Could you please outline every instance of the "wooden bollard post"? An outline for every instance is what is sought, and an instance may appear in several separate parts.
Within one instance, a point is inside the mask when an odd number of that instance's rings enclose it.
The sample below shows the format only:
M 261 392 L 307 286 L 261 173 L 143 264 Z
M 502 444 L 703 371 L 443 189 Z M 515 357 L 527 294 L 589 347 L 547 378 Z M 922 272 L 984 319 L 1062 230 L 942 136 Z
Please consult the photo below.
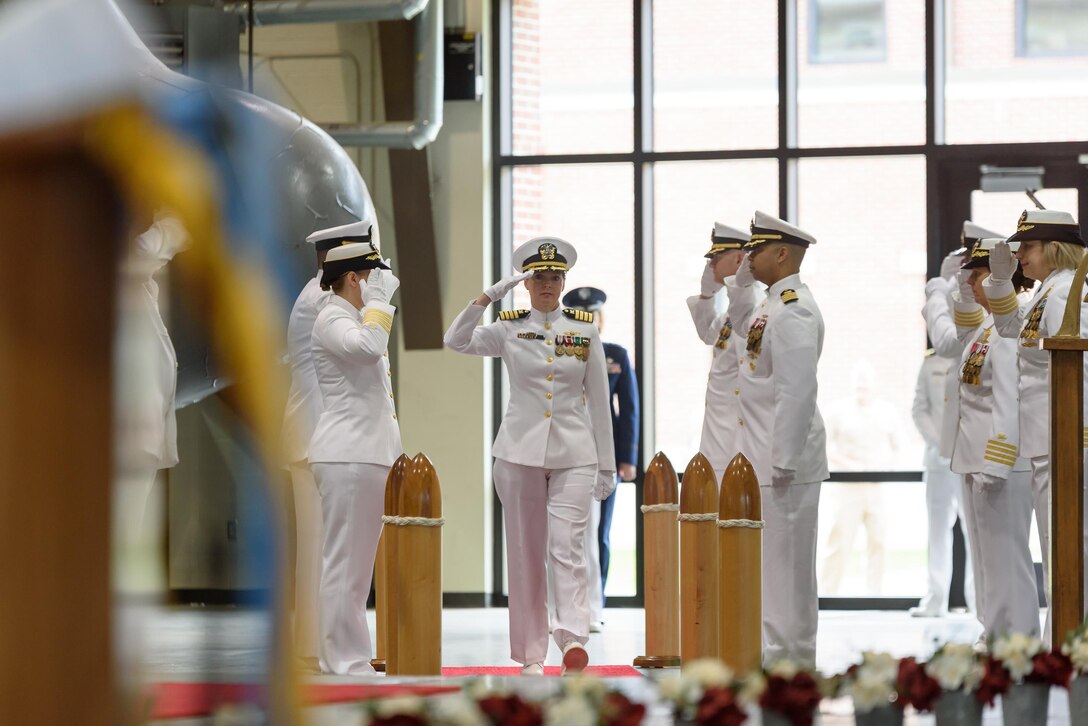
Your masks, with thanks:
M 718 536 L 717 532 L 718 506 L 718 488 L 714 471 L 709 462 L 702 454 L 696 454 L 685 469 L 680 494 L 680 556 L 681 610 L 680 632 L 681 640 L 681 658 L 683 662 L 706 657 L 718 657 Z
M 375 561 L 376 629 L 376 655 L 371 664 L 377 672 L 397 673 L 395 660 L 396 646 L 396 596 L 393 590 L 395 581 L 393 576 L 397 561 L 395 538 L 397 527 L 384 525 Z M 384 504 L 385 517 L 395 517 L 404 477 L 411 463 L 410 458 L 403 453 L 393 464 L 387 477 Z
M 740 676 L 760 669 L 762 660 L 761 568 L 762 545 L 761 495 L 753 466 L 742 454 L 738 454 L 728 465 L 723 478 L 719 501 L 718 541 L 719 545 L 718 578 L 719 591 L 718 648 L 719 657 Z
M 679 510 L 677 475 L 670 461 L 662 452 L 655 455 L 645 473 L 643 491 L 644 555 L 645 605 L 645 655 L 637 657 L 633 666 L 647 668 L 675 667 L 680 665 L 679 621 L 680 617 L 679 586 L 679 535 L 676 515 Z
M 401 488 L 398 510 L 399 524 L 396 540 L 398 563 L 395 574 L 398 609 L 396 628 L 398 673 L 405 675 L 441 675 L 442 553 L 441 539 L 442 511 L 441 493 L 437 473 L 428 458 L 420 452 L 411 462 Z

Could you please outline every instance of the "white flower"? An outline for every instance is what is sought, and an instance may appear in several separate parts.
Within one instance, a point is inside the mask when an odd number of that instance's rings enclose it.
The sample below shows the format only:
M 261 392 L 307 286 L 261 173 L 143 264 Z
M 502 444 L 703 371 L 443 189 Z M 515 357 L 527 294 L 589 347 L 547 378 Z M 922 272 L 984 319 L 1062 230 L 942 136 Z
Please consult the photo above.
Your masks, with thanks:
M 591 703 L 581 696 L 565 697 L 548 705 L 545 710 L 545 720 L 546 726 L 597 726 L 598 720 L 597 710 L 593 707 Z
M 487 726 L 489 722 L 474 700 L 468 698 L 463 694 L 458 694 L 454 697 L 433 699 L 431 703 L 433 711 L 432 716 L 434 722 L 443 726 Z
M 683 678 L 692 681 L 705 688 L 710 687 L 725 687 L 731 685 L 734 677 L 733 671 L 717 658 L 705 658 L 690 662 L 683 667 L 681 674 Z
M 423 699 L 417 696 L 408 695 L 391 697 L 378 700 L 375 705 L 375 713 L 382 717 L 391 717 L 400 714 L 418 714 L 423 712 L 424 707 L 424 703 Z
M 847 688 L 858 712 L 868 712 L 876 707 L 890 702 L 895 692 L 895 685 L 898 673 L 898 660 L 886 653 L 864 652 L 861 664 L 850 677 Z
M 788 680 L 792 679 L 801 669 L 798 664 L 788 659 L 781 659 L 772 664 L 768 671 L 772 675 L 778 676 Z
M 952 691 L 963 690 L 969 692 L 974 690 L 984 675 L 984 668 L 971 644 L 945 644 L 928 662 L 925 667 L 926 673 L 938 681 L 943 689 Z
M 569 696 L 579 696 L 588 699 L 594 703 L 599 705 L 603 700 L 607 692 L 607 688 L 603 681 L 596 677 L 591 675 L 583 675 L 572 678 L 564 679 L 565 683 L 565 693 Z
M 501 686 L 493 687 L 488 685 L 485 679 L 478 679 L 470 682 L 465 686 L 464 691 L 469 697 L 477 701 L 490 696 L 507 697 L 510 693 L 510 689 Z
M 992 651 L 994 658 L 1000 661 L 1009 672 L 1012 679 L 1015 683 L 1020 683 L 1033 669 L 1033 657 L 1044 649 L 1041 639 L 1031 636 L 1015 633 L 997 639 L 993 644 Z
M 759 672 L 753 672 L 741 680 L 737 694 L 737 698 L 741 705 L 747 708 L 756 704 L 766 688 L 766 680 Z
M 1062 652 L 1070 658 L 1077 672 L 1082 673 L 1088 671 L 1088 639 L 1078 636 L 1070 643 L 1063 645 Z

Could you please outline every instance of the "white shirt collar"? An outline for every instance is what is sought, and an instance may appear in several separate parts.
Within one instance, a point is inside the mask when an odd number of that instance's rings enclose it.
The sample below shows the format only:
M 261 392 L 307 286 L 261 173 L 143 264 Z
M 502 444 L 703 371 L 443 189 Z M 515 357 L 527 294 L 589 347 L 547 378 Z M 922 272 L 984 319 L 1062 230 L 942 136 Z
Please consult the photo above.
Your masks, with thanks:
M 361 313 L 361 309 L 356 308 L 354 305 L 341 296 L 335 293 L 330 296 L 329 304 L 335 304 L 347 311 L 351 312 L 353 315 L 357 316 Z
M 777 297 L 784 289 L 795 289 L 801 285 L 799 273 L 796 273 L 783 278 L 772 285 L 768 290 L 768 297 Z
M 547 313 L 541 311 L 531 307 L 530 319 L 536 322 L 545 323 L 556 323 L 562 315 L 563 310 L 562 306 L 558 306 L 555 310 Z

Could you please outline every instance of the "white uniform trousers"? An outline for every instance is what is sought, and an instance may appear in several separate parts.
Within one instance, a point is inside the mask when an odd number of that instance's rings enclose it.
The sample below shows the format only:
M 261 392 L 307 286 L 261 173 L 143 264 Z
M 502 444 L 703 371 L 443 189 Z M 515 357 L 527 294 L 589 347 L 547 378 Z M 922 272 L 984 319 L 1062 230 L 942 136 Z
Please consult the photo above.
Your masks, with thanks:
M 344 675 L 370 674 L 374 672 L 370 662 L 373 652 L 366 619 L 366 603 L 370 590 L 376 552 L 382 528 L 385 488 L 389 467 L 362 463 L 315 463 L 311 466 L 320 494 L 324 528 L 320 584 L 320 664 L 322 671 Z
M 818 596 L 816 572 L 816 555 L 819 503 L 821 484 L 816 482 L 783 486 L 761 486 L 762 513 L 765 524 L 763 536 L 762 597 L 763 607 L 763 649 L 765 664 L 787 657 L 814 667 L 818 618 Z
M 597 535 L 600 522 L 601 508 L 601 502 L 591 499 L 591 506 L 590 517 L 587 524 L 585 538 L 585 552 L 588 594 L 588 603 L 591 623 L 603 623 L 603 600 L 599 540 Z M 548 591 L 548 603 L 549 621 L 554 627 L 555 617 L 555 588 L 554 577 L 549 566 Z
M 958 514 L 965 521 L 964 536 L 967 543 L 964 578 L 964 592 L 968 609 L 977 612 L 977 595 L 972 566 L 977 554 L 973 549 L 966 521 L 965 507 L 960 505 L 963 494 L 962 477 L 952 472 L 945 461 L 945 466 L 940 468 L 927 468 L 924 476 L 928 523 L 928 590 L 918 606 L 924 611 L 935 614 L 947 613 L 953 562 L 953 528 Z
M 1049 455 L 1030 458 L 1031 470 L 1031 494 L 1041 554 L 1045 600 L 1048 606 L 1046 611 L 1043 638 L 1049 647 L 1051 628 L 1051 610 L 1049 606 L 1051 602 L 1049 533 L 1050 515 L 1050 476 Z
M 561 647 L 571 640 L 584 644 L 588 641 L 589 617 L 585 540 L 597 470 L 595 465 L 552 470 L 515 464 L 496 458 L 493 472 L 497 492 L 503 507 L 508 564 L 509 622 L 512 660 L 522 664 L 543 663 L 548 652 L 547 567 L 551 572 L 555 590 L 556 612 L 553 633 L 554 641 Z
M 296 552 L 294 618 L 294 643 L 296 656 L 303 658 L 319 658 L 319 594 L 323 537 L 323 524 L 320 495 L 312 472 L 307 462 L 298 462 L 289 466 L 292 483 L 296 529 Z
M 997 491 L 977 493 L 972 490 L 976 475 L 968 474 L 965 478 L 965 495 L 969 497 L 977 521 L 980 563 L 985 589 L 982 600 L 984 609 L 985 637 L 1016 633 L 1038 636 L 1039 632 L 1039 616 L 1033 564 L 1029 549 L 1030 529 L 1033 505 L 1030 472 L 1012 472 L 1005 485 Z
M 969 552 L 974 564 L 974 589 L 975 611 L 976 617 L 981 624 L 986 627 L 985 615 L 987 611 L 985 600 L 986 586 L 985 580 L 986 573 L 982 565 L 981 540 L 975 502 L 972 493 L 972 482 L 965 476 L 957 476 L 960 480 L 960 499 L 962 503 L 965 526 L 965 535 Z

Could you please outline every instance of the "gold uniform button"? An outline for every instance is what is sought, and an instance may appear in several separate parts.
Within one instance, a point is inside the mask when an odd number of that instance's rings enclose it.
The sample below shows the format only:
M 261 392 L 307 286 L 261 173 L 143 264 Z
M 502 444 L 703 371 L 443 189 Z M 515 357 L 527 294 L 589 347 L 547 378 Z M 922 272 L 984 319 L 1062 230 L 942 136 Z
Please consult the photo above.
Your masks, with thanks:
M 745 425 L 743 419 L 739 418 L 738 419 L 738 424 L 741 426 Z
M 387 376 L 390 376 L 391 378 L 391 370 L 387 370 Z
M 552 394 L 550 393 L 546 393 L 546 399 L 552 399 Z
M 552 417 L 551 416 L 551 412 L 550 411 L 546 411 L 545 413 L 545 417 L 548 418 Z
M 388 351 L 384 351 L 383 354 L 384 357 L 388 357 Z
M 550 323 L 546 322 L 543 327 L 547 330 L 549 330 L 551 327 Z
M 550 340 L 546 340 L 546 345 L 552 345 L 553 341 L 549 339 Z
M 550 356 L 547 358 L 547 362 L 551 363 L 554 360 L 552 356 Z
M 739 388 L 738 388 L 736 389 L 735 390 L 735 395 L 738 395 L 739 397 L 740 392 Z
M 393 414 L 392 416 L 393 420 L 397 420 L 397 418 L 396 414 Z
M 553 376 L 552 374 L 548 374 L 546 377 L 547 382 L 548 381 L 552 381 L 553 380 Z
M 389 395 L 390 399 L 393 399 L 394 397 L 394 396 L 391 392 Z

